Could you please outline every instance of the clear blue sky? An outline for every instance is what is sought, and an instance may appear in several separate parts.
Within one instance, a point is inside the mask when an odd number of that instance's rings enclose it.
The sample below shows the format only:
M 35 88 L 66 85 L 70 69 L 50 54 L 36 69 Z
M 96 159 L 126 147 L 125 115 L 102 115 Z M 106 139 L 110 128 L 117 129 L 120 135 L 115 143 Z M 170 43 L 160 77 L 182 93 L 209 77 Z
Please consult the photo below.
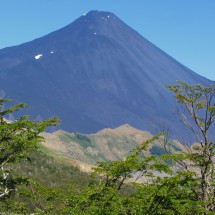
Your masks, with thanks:
M 215 0 L 0 0 L 0 48 L 16 45 L 35 39 L 60 28 L 70 23 L 83 14 L 91 10 L 99 10 L 112 12 L 150 41 L 183 64 L 194 71 L 212 80 L 215 80 Z

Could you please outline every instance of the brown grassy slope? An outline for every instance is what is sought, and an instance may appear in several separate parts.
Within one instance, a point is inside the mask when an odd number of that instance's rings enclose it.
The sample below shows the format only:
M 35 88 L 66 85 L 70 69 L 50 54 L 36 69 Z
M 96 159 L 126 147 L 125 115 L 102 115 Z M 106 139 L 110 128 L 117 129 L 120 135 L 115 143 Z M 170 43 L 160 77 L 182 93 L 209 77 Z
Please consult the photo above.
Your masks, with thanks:
M 77 133 L 70 133 L 63 131 L 59 131 L 52 133 L 42 133 L 46 140 L 47 141 L 42 144 L 46 147 L 62 155 L 68 159 L 72 163 L 80 167 L 84 171 L 89 171 L 92 165 L 96 165 L 96 162 L 100 161 L 119 160 L 129 155 L 129 154 L 132 149 L 148 139 L 153 136 L 148 132 L 139 130 L 127 124 L 126 124 L 114 129 L 107 128 L 100 131 L 95 134 L 86 135 Z M 149 153 L 158 154 L 164 153 L 164 150 L 161 146 L 159 142 L 155 142 L 150 148 Z M 172 147 L 176 150 L 183 149 L 182 145 L 176 141 L 171 141 Z

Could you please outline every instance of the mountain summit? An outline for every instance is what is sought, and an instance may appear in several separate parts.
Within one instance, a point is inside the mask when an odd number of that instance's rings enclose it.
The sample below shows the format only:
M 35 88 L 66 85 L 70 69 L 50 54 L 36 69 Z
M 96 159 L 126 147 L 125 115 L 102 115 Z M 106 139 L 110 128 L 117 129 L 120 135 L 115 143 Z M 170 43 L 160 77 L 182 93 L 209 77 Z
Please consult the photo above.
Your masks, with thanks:
M 182 80 L 191 84 L 208 84 L 210 81 L 188 69 L 148 41 L 113 14 L 108 12 L 91 11 L 67 26 L 43 37 L 21 45 L 0 50 L 0 91 L 2 95 L 27 103 L 31 107 L 30 114 L 35 118 L 46 118 L 55 115 L 59 116 L 62 121 L 60 128 L 72 132 L 92 133 L 107 127 L 115 127 L 127 123 L 140 129 L 151 131 L 156 127 L 165 126 L 177 137 L 186 133 L 175 114 L 175 99 L 164 85 L 175 84 L 175 80 Z

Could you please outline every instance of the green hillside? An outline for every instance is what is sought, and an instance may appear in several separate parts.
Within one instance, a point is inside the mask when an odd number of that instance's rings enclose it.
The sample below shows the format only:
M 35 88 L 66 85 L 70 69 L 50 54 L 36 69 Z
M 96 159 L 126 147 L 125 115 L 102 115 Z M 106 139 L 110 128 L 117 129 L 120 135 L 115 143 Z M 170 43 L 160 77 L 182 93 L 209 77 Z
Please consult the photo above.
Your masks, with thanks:
M 50 149 L 54 152 L 59 154 L 63 157 L 74 160 L 80 163 L 81 167 L 85 165 L 85 169 L 89 171 L 88 165 L 96 165 L 100 161 L 108 161 L 119 160 L 123 159 L 129 155 L 131 150 L 139 145 L 143 142 L 152 137 L 152 135 L 148 132 L 139 130 L 127 124 L 114 129 L 107 128 L 100 131 L 95 134 L 88 135 L 77 133 L 71 133 L 63 131 L 58 131 L 51 134 L 49 133 L 44 133 L 43 135 L 46 141 L 42 144 L 47 148 Z M 165 150 L 160 142 L 156 141 L 149 147 L 148 154 L 160 155 L 165 153 Z M 183 150 L 184 147 L 177 141 L 172 140 L 167 143 L 172 151 L 176 151 Z
M 58 154 L 48 149 L 41 146 L 40 148 L 28 154 L 30 161 L 23 161 L 17 164 L 13 170 L 14 174 L 21 175 L 25 177 L 31 178 L 40 183 L 49 187 L 65 187 L 70 184 L 85 185 L 89 183 L 90 179 L 89 174 L 85 173 L 75 166 L 72 160 L 65 159 Z

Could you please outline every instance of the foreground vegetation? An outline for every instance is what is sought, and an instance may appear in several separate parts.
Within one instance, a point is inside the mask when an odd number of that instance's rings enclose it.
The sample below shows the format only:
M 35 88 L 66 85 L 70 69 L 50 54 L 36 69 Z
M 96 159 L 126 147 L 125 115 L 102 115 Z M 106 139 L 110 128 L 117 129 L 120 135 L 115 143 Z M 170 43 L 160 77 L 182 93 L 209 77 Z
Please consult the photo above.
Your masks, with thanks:
M 210 141 L 210 130 L 214 123 L 215 111 L 215 86 L 204 87 L 200 85 L 190 86 L 183 82 L 179 82 L 178 86 L 167 86 L 175 95 L 178 102 L 183 107 L 182 118 L 186 126 L 197 137 L 194 145 L 187 147 L 187 151 L 173 151 L 168 145 L 168 140 L 165 132 L 154 136 L 132 150 L 129 156 L 119 161 L 99 162 L 92 175 L 92 179 L 86 178 L 82 183 L 78 183 L 83 176 L 76 170 L 75 179 L 71 177 L 71 181 L 56 182 L 54 178 L 61 178 L 71 170 L 45 153 L 35 150 L 38 146 L 37 142 L 43 140 L 39 135 L 47 126 L 56 124 L 56 118 L 42 122 L 31 122 L 25 116 L 14 122 L 9 123 L 4 120 L 4 115 L 19 109 L 22 105 L 16 106 L 0 112 L 0 132 L 1 160 L 0 209 L 1 213 L 10 214 L 14 213 L 19 214 L 101 214 L 129 214 L 133 215 L 144 214 L 175 214 L 179 215 L 190 214 L 215 214 L 215 189 L 214 158 L 215 148 L 214 143 Z M 149 146 L 155 141 L 159 141 L 166 153 L 155 155 L 146 156 Z M 33 164 L 26 166 L 22 163 L 30 156 L 29 152 L 34 149 L 31 159 Z M 38 170 L 39 162 L 47 163 L 46 170 Z M 11 170 L 24 168 L 26 173 L 19 174 Z M 57 169 L 52 169 L 48 164 L 53 164 Z M 7 101 L 2 99 L 2 105 Z M 59 177 L 54 174 L 64 174 Z

